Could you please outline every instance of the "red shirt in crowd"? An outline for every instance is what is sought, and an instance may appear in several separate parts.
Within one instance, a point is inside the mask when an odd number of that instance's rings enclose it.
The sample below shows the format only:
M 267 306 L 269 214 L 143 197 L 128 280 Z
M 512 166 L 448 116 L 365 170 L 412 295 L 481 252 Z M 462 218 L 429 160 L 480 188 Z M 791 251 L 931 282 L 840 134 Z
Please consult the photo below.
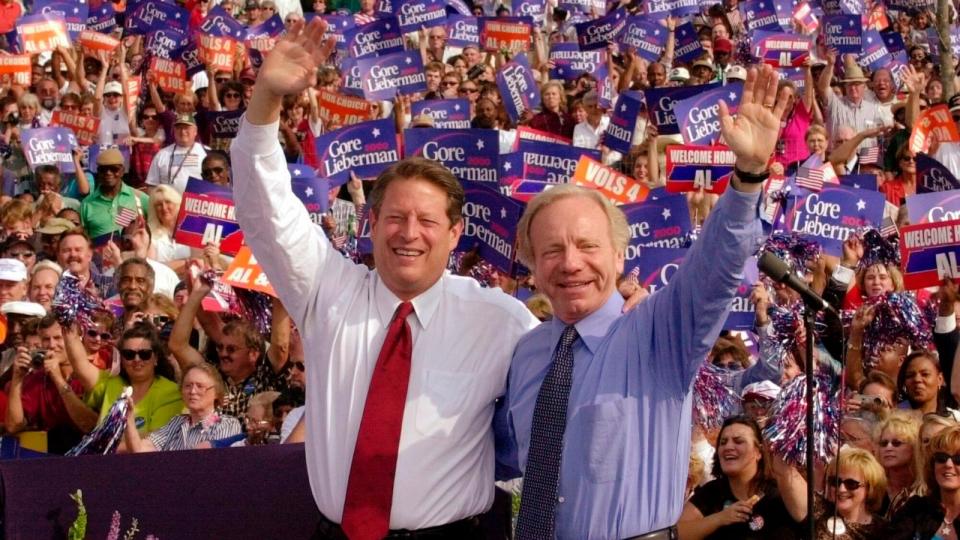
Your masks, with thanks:
M 571 115 L 547 111 L 543 111 L 532 118 L 530 122 L 530 127 L 565 137 L 572 140 L 576 122 Z
M 22 11 L 21 7 L 15 0 L 0 0 L 0 33 L 7 33 L 13 31 L 17 20 L 21 15 Z

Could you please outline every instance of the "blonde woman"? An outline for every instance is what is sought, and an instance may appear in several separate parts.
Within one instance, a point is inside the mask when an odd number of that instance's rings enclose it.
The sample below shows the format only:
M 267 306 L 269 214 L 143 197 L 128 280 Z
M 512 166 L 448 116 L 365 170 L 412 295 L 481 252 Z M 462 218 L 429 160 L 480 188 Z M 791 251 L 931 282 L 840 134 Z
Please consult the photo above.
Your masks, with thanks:
M 166 263 L 179 273 L 191 256 L 191 248 L 178 243 L 173 239 L 176 226 L 177 217 L 181 203 L 181 196 L 172 186 L 160 185 L 155 187 L 149 199 L 148 225 L 152 238 L 152 246 L 155 251 L 155 259 L 160 262 Z
M 886 482 L 884 470 L 872 454 L 865 450 L 849 447 L 842 447 L 838 456 L 827 465 L 825 483 L 826 502 L 818 510 L 816 522 L 818 540 L 836 539 L 841 540 L 867 540 L 881 537 L 882 532 L 888 527 L 888 520 L 878 514 L 886 492 Z
M 877 459 L 883 468 L 887 479 L 886 494 L 883 500 L 883 514 L 888 520 L 901 508 L 909 498 L 921 492 L 922 481 L 916 456 L 919 455 L 918 435 L 920 431 L 920 424 L 915 415 L 906 411 L 895 411 L 877 426 L 874 439 Z

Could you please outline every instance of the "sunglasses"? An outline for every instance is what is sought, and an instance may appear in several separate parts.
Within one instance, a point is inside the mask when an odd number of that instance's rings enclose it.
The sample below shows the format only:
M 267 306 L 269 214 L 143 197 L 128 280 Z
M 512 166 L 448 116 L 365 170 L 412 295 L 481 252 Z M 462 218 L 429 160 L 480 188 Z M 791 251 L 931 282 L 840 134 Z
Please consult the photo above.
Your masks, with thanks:
M 903 441 L 896 439 L 881 439 L 879 442 L 879 447 L 884 448 L 888 446 L 891 446 L 895 448 L 898 448 L 906 443 Z
M 230 81 L 232 79 L 226 78 L 215 78 L 215 82 L 218 84 L 223 84 Z
M 477 93 L 480 91 L 476 88 L 461 88 L 460 87 L 459 92 L 463 94 L 469 93 L 470 94 Z
M 233 345 L 227 345 L 217 344 L 216 347 L 217 352 L 220 353 L 232 354 L 241 349 Z
M 61 104 L 61 109 L 64 110 L 78 110 L 79 106 L 75 104 Z
M 904 156 L 900 158 L 900 161 L 913 162 L 917 161 L 916 160 L 915 157 L 911 156 Z
M 143 115 L 142 116 L 142 120 L 153 120 L 157 119 L 158 116 L 155 114 L 145 114 Z
M 170 317 L 165 315 L 156 315 L 151 318 L 151 321 L 155 327 L 159 328 L 164 326 L 171 321 Z
M 120 352 L 122 358 L 127 361 L 133 361 L 139 358 L 142 361 L 147 361 L 153 358 L 154 353 L 153 349 L 121 349 Z
M 201 175 L 204 179 L 212 177 L 215 175 L 219 175 L 225 172 L 225 167 L 213 167 L 211 168 L 202 170 Z
M 864 484 L 861 482 L 853 479 L 845 478 L 839 478 L 836 476 L 828 476 L 826 480 L 827 485 L 831 487 L 835 487 L 839 484 L 846 488 L 847 491 L 855 491 L 860 488 Z
M 33 251 L 17 251 L 15 252 L 8 252 L 7 255 L 12 258 L 21 259 L 27 259 L 36 255 Z
M 940 464 L 945 464 L 949 461 L 952 461 L 955 466 L 960 466 L 960 454 L 950 455 L 946 453 L 942 452 L 937 452 L 933 454 L 933 459 L 935 463 Z
M 241 96 L 239 93 L 235 92 L 229 92 L 224 94 L 224 97 L 229 99 L 230 98 L 240 98 Z
M 90 329 L 85 332 L 87 336 L 92 339 L 100 338 L 102 340 L 111 340 L 113 336 L 111 333 L 105 332 L 99 332 L 94 329 Z
M 443 80 L 442 85 L 446 87 L 450 87 L 457 86 L 458 83 L 455 81 L 444 81 Z
M 122 173 L 123 169 L 123 165 L 102 165 L 98 166 L 98 170 L 104 173 L 111 173 L 118 174 Z
M 305 366 L 304 362 L 300 362 L 298 361 L 296 362 L 292 362 L 292 366 L 296 369 L 301 372 L 305 372 Z

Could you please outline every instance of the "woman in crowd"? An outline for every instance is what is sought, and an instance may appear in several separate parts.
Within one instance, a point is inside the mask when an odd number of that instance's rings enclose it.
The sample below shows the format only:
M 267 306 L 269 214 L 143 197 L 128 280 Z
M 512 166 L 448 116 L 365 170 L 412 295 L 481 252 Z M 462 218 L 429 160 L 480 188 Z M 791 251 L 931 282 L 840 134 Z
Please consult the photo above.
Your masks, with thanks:
M 876 453 L 886 477 L 886 491 L 881 495 L 884 518 L 890 519 L 909 498 L 921 492 L 922 481 L 916 457 L 918 452 L 917 441 L 919 430 L 919 423 L 913 415 L 904 411 L 894 413 L 879 424 L 875 436 Z
M 723 539 L 776 539 L 792 535 L 791 531 L 806 514 L 805 501 L 805 485 L 800 492 L 788 486 L 803 484 L 796 470 L 769 456 L 758 425 L 755 421 L 744 416 L 727 418 L 721 427 L 717 441 L 713 470 L 714 480 L 696 489 L 693 495 L 685 505 L 677 526 L 680 540 Z
M 884 496 L 885 481 L 884 470 L 870 452 L 852 447 L 842 447 L 837 458 L 830 461 L 826 468 L 825 486 L 826 500 L 823 504 L 818 498 L 819 507 L 816 516 L 817 540 L 869 540 L 879 538 L 888 526 L 888 521 L 878 513 Z
M 960 474 L 960 427 L 952 427 L 946 429 L 931 439 L 928 458 L 924 461 L 924 479 L 927 489 L 927 496 L 913 496 L 894 517 L 891 530 L 882 537 L 886 540 L 955 540 L 960 522 Z
M 133 178 L 133 187 L 141 187 L 145 181 L 151 163 L 157 153 L 166 141 L 166 134 L 160 123 L 159 113 L 156 107 L 151 104 L 146 104 L 142 109 L 139 116 L 140 124 L 136 129 L 135 134 L 130 140 L 133 145 L 131 157 L 131 174 Z
M 99 369 L 89 361 L 82 342 L 75 328 L 63 327 L 63 335 L 68 357 L 87 394 L 87 404 L 98 411 L 102 420 L 127 385 L 133 388 L 132 400 L 134 405 L 132 411 L 137 430 L 143 435 L 151 433 L 164 425 L 183 408 L 183 402 L 168 363 L 163 361 L 165 349 L 153 326 L 149 324 L 137 324 L 124 332 L 117 346 L 121 360 L 121 367 L 118 376 Z
M 148 204 L 149 208 L 147 222 L 151 236 L 151 244 L 155 252 L 156 260 L 169 265 L 175 270 L 182 268 L 191 255 L 190 247 L 177 243 L 173 238 L 178 213 L 182 198 L 178 191 L 167 185 L 158 185 L 152 190 Z
M 903 145 L 897 153 L 896 176 L 892 179 L 888 180 L 879 186 L 879 190 L 884 194 L 887 201 L 894 205 L 899 206 L 902 200 L 907 196 L 916 194 L 917 182 L 917 171 L 915 154 L 911 151 L 909 145 Z
M 213 365 L 206 363 L 197 363 L 187 368 L 180 386 L 181 396 L 188 412 L 175 416 L 165 425 L 152 433 L 146 439 L 142 438 L 134 424 L 133 415 L 129 415 L 125 435 L 126 449 L 131 452 L 142 452 L 210 448 L 211 442 L 241 434 L 241 423 L 233 416 L 217 414 L 216 409 L 222 402 L 225 394 L 225 385 L 221 376 Z
M 529 121 L 530 127 L 565 137 L 572 140 L 575 121 L 566 111 L 566 97 L 563 86 L 559 81 L 551 81 L 543 85 L 541 92 L 541 112 L 532 116 Z
M 898 387 L 904 400 L 901 405 L 925 414 L 945 411 L 947 407 L 956 407 L 954 400 L 946 390 L 945 383 L 940 364 L 936 355 L 930 351 L 920 350 L 907 356 L 901 367 L 898 379 Z
M 776 161 L 784 166 L 786 175 L 792 175 L 796 170 L 799 164 L 809 156 L 808 146 L 806 140 L 816 108 L 813 76 L 811 72 L 812 59 L 808 58 L 804 65 L 805 81 L 805 89 L 801 97 L 797 98 L 795 84 L 789 80 L 784 80 L 780 82 L 778 89 L 790 88 L 792 92 L 786 110 L 785 116 L 781 121 L 782 126 L 780 139 L 775 157 Z
M 99 369 L 107 371 L 114 375 L 118 374 L 119 363 L 114 364 L 114 336 L 112 331 L 115 321 L 113 315 L 106 311 L 100 311 L 91 316 L 93 324 L 83 332 L 81 339 L 89 362 Z
M 922 471 L 923 464 L 928 456 L 930 442 L 932 438 L 946 429 L 960 425 L 953 411 L 923 414 L 920 430 L 919 441 L 919 451 L 918 456 L 919 466 L 918 470 Z
M 805 136 L 805 141 L 808 153 L 808 157 L 815 155 L 819 156 L 821 160 L 825 162 L 827 158 L 828 136 L 826 129 L 821 124 L 814 124 L 809 127 Z

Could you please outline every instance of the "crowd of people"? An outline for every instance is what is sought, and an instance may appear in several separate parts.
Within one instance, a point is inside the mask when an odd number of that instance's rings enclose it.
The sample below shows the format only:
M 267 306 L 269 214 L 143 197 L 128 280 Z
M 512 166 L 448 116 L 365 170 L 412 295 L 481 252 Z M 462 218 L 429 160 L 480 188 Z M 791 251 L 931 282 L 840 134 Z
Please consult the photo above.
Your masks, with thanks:
M 599 9 L 547 1 L 534 21 L 526 53 L 541 104 L 512 118 L 496 76 L 516 52 L 447 44 L 450 29 L 437 25 L 404 35 L 404 47 L 422 55 L 426 90 L 370 103 L 370 119 L 392 119 L 397 131 L 437 125 L 437 118 L 411 112 L 419 101 L 468 100 L 470 130 L 496 130 L 502 157 L 514 152 L 523 127 L 599 155 L 601 161 L 662 197 L 670 180 L 665 149 L 685 140 L 662 132 L 644 93 L 666 88 L 743 84 L 742 102 L 717 105 L 722 141 L 737 158 L 724 194 L 699 186 L 685 193 L 693 231 L 688 255 L 666 288 L 650 295 L 623 265 L 632 225 L 599 192 L 559 185 L 530 199 L 515 232 L 517 260 L 531 272 L 516 276 L 469 251 L 454 253 L 462 232 L 463 188 L 443 165 L 417 158 L 398 161 L 369 179 L 353 174 L 328 192 L 328 209 L 316 227 L 290 189 L 289 163 L 321 169 L 316 141 L 349 125 L 324 113 L 318 94 L 355 95 L 342 64 L 349 54 L 330 37 L 337 24 L 374 25 L 391 3 L 186 0 L 190 32 L 197 32 L 216 5 L 250 28 L 274 22 L 286 30 L 264 54 L 238 45 L 231 69 L 208 68 L 190 76 L 185 93 L 167 92 L 150 69 L 150 35 L 123 31 L 125 14 L 115 1 L 118 45 L 112 52 L 64 46 L 33 56 L 29 85 L 0 74 L 0 151 L 3 179 L 0 212 L 0 307 L 6 324 L 0 359 L 0 405 L 5 435 L 44 431 L 48 453 L 64 454 L 97 427 L 129 386 L 131 407 L 119 452 L 143 452 L 305 442 L 312 491 L 323 517 L 318 538 L 380 538 L 398 531 L 435 532 L 445 538 L 494 534 L 475 518 L 500 507 L 506 492 L 519 497 L 518 516 L 497 534 L 529 538 L 799 538 L 812 514 L 819 538 L 960 538 L 960 370 L 956 370 L 960 289 L 950 278 L 933 288 L 906 290 L 895 229 L 859 229 L 849 234 L 836 254 L 758 214 L 773 199 L 770 183 L 828 165 L 836 175 L 869 175 L 886 201 L 883 217 L 901 227 L 911 224 L 906 202 L 925 189 L 910 135 L 926 109 L 943 104 L 960 130 L 960 95 L 945 96 L 931 12 L 866 6 L 862 23 L 902 42 L 907 63 L 871 69 L 817 40 L 792 78 L 754 59 L 753 4 L 729 0 L 676 14 L 651 14 L 652 2 L 625 1 L 609 7 L 652 22 L 668 37 L 657 61 L 615 41 L 600 51 L 603 67 L 557 80 L 554 47 L 577 42 L 581 24 L 605 15 Z M 243 311 L 216 308 L 217 279 L 233 260 L 216 241 L 194 248 L 178 241 L 179 213 L 190 178 L 232 189 L 238 224 L 277 294 L 261 303 L 270 324 L 265 328 Z M 809 362 L 839 391 L 830 396 L 838 432 L 817 426 L 825 447 L 811 479 L 778 437 L 783 409 Z M 798 294 L 761 276 L 749 295 L 756 319 L 750 333 L 722 329 L 745 263 L 759 248 L 779 255 L 837 310 L 805 329 Z M 62 112 L 99 119 L 98 132 L 72 149 L 72 167 L 29 164 L 23 133 L 52 125 Z M 642 103 L 626 154 L 604 142 L 619 95 L 638 96 Z M 17 23 L 34 6 L 0 0 L 0 49 L 12 52 Z M 960 179 L 959 142 L 935 137 L 924 156 Z M 86 317 L 65 317 L 60 293 L 69 279 L 100 305 Z M 464 6 L 473 17 L 522 16 L 528 8 L 484 1 Z M 691 21 L 703 54 L 676 60 L 678 28 Z M 223 111 L 244 111 L 236 138 L 216 136 L 213 121 Z M 781 32 L 820 36 L 790 13 Z M 708 408 L 714 390 L 730 395 L 724 406 Z M 803 348 L 807 332 L 816 335 L 813 358 Z M 812 508 L 806 499 L 807 482 L 816 486 Z

